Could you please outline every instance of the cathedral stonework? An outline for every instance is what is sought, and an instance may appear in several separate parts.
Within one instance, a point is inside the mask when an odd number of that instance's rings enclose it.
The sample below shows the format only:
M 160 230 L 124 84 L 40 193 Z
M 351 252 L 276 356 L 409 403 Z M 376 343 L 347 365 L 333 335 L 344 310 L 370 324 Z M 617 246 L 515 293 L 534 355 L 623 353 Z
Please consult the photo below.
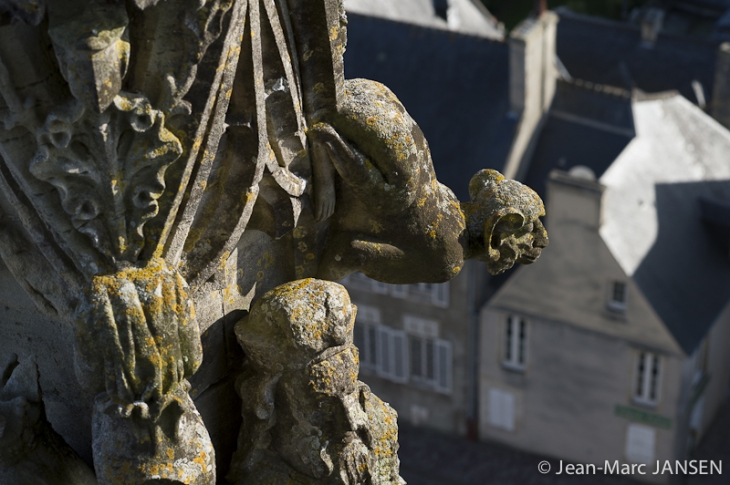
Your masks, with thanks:
M 305 484 L 405 484 L 399 475 L 396 412 L 358 380 L 359 356 L 352 339 L 356 309 L 338 280 L 356 271 L 384 283 L 444 282 L 457 275 L 467 259 L 482 260 L 493 275 L 535 260 L 548 242 L 542 201 L 532 190 L 489 169 L 475 174 L 469 186 L 470 201 L 461 202 L 436 178 L 427 141 L 394 93 L 375 81 L 343 79 L 347 24 L 342 0 L 0 0 L 0 257 L 35 306 L 28 325 L 4 340 L 15 346 L 0 379 L 0 485 Z M 29 333 L 44 335 L 43 345 L 34 342 Z

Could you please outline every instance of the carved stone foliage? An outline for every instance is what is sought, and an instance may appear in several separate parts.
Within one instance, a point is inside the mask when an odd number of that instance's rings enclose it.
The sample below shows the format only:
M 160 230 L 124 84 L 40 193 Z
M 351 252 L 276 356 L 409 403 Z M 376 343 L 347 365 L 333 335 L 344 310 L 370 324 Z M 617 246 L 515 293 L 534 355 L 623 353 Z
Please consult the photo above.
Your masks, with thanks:
M 181 209 L 196 212 L 202 200 L 190 198 L 190 187 L 201 182 L 198 171 L 216 155 L 223 115 L 227 108 L 243 30 L 247 1 L 196 1 L 130 2 L 80 1 L 16 2 L 0 3 L 0 155 L 0 188 L 6 201 L 1 220 L 5 227 L 0 254 L 11 260 L 7 265 L 46 311 L 75 325 L 77 376 L 95 399 L 93 425 L 94 462 L 100 484 L 144 483 L 161 477 L 183 483 L 213 483 L 215 479 L 214 452 L 207 432 L 188 394 L 187 379 L 203 361 L 199 331 L 188 286 L 177 267 L 179 252 L 170 258 L 169 241 L 192 224 L 175 221 Z M 216 263 L 206 259 L 197 270 Z M 31 247 L 30 254 L 23 254 L 22 246 Z M 253 198 L 243 201 L 252 207 Z
M 236 334 L 248 357 L 248 367 L 238 382 L 238 390 L 244 403 L 244 422 L 239 439 L 239 446 L 230 480 L 237 484 L 261 484 L 286 483 L 354 485 L 358 484 L 387 485 L 405 483 L 399 476 L 396 412 L 372 394 L 367 386 L 358 380 L 359 363 L 358 352 L 352 341 L 356 310 L 344 288 L 338 284 L 307 278 L 275 288 L 259 299 L 248 316 L 236 326 Z

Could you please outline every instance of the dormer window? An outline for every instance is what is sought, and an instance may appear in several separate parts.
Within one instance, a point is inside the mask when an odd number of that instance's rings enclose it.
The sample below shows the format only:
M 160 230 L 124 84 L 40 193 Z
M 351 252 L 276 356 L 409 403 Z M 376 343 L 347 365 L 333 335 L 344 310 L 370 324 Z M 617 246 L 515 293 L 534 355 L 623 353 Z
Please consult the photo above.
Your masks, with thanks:
M 612 283 L 611 290 L 608 305 L 609 310 L 619 312 L 623 312 L 626 310 L 627 300 L 627 286 L 625 282 L 619 281 L 615 281 Z

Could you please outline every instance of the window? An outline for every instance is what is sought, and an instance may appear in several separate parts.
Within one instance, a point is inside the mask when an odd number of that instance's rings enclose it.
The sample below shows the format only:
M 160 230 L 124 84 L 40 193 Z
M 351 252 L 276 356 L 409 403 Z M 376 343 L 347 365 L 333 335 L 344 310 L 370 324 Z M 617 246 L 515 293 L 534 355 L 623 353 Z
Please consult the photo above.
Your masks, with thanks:
M 660 381 L 660 359 L 658 355 L 648 352 L 640 352 L 637 365 L 634 396 L 635 401 L 642 404 L 655 405 L 657 401 Z
M 503 429 L 509 431 L 514 431 L 515 426 L 514 411 L 514 395 L 510 392 L 495 388 L 489 390 L 489 401 L 488 420 L 490 425 L 496 428 Z
M 508 368 L 518 370 L 525 370 L 526 354 L 527 328 L 526 323 L 522 318 L 515 316 L 509 316 L 506 323 L 504 352 L 503 359 L 503 365 Z
M 642 425 L 632 423 L 628 425 L 626 441 L 626 448 L 625 452 L 627 460 L 634 463 L 638 463 L 649 464 L 653 462 L 655 458 L 655 429 Z
M 611 288 L 611 292 L 608 304 L 608 309 L 614 311 L 619 312 L 623 312 L 626 310 L 627 296 L 627 286 L 625 282 L 613 281 Z
M 439 307 L 446 308 L 449 306 L 449 282 L 440 284 L 422 283 L 407 285 L 393 285 L 379 282 L 368 277 L 361 273 L 354 273 L 342 279 L 341 283 L 349 289 L 369 291 L 380 294 L 389 294 L 395 298 L 407 298 L 416 301 L 427 302 Z
M 438 322 L 417 317 L 408 314 L 404 318 L 404 327 L 408 337 L 409 363 L 411 381 L 430 385 L 440 392 L 451 393 L 452 359 L 452 348 L 450 342 L 438 338 L 439 328 Z
M 405 383 L 408 379 L 408 352 L 406 346 L 406 336 L 405 332 L 392 329 L 386 326 L 380 326 L 378 332 L 378 339 L 377 372 L 379 376 L 399 383 Z
M 452 357 L 451 342 L 438 339 L 431 339 L 410 335 L 409 340 L 410 368 L 410 376 L 412 381 L 431 385 L 436 390 L 443 393 L 451 393 Z
M 361 366 L 362 370 L 375 370 L 377 366 L 377 333 L 380 326 L 380 310 L 374 307 L 363 305 L 357 305 L 356 323 L 354 329 L 354 340 L 355 346 L 359 349 Z
M 408 298 L 414 300 L 428 302 L 436 306 L 445 308 L 449 306 L 449 283 L 447 282 L 442 284 L 424 283 L 412 284 L 408 286 Z

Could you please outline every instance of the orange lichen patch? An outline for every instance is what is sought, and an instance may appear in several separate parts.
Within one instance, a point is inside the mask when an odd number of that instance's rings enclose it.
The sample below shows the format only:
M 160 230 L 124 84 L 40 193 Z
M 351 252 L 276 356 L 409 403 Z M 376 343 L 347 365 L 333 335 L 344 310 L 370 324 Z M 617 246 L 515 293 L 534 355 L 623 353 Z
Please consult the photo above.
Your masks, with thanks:
M 206 457 L 207 457 L 207 454 L 203 451 L 201 451 L 199 455 L 195 457 L 193 461 L 202 467 L 203 473 L 207 473 L 207 469 L 208 465 Z

